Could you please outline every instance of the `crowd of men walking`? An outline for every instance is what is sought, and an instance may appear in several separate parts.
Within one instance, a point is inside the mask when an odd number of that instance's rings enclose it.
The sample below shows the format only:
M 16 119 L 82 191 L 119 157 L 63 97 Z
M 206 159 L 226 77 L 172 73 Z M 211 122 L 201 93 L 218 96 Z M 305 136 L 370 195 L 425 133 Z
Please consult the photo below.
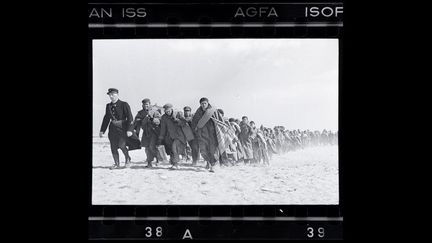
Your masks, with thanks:
M 174 110 L 172 104 L 166 104 L 162 107 L 154 106 L 148 98 L 142 100 L 142 108 L 134 118 L 128 103 L 120 100 L 118 96 L 119 91 L 111 87 L 108 92 L 111 102 L 107 104 L 99 135 L 101 138 L 108 128 L 108 136 L 114 161 L 113 169 L 120 168 L 120 158 L 118 148 L 122 151 L 125 157 L 125 166 L 129 168 L 131 160 L 128 151 L 145 148 L 147 167 L 152 167 L 154 163 L 168 160 L 167 154 L 172 167 L 169 169 L 178 169 L 179 163 L 181 159 L 188 161 L 192 158 L 192 165 L 196 165 L 201 156 L 206 162 L 206 167 L 210 172 L 214 172 L 214 166 L 218 163 L 222 166 L 227 166 L 239 163 L 261 163 L 269 165 L 271 159 L 274 154 L 279 154 L 304 148 L 308 146 L 329 145 L 338 145 L 338 134 L 330 131 L 287 130 L 282 126 L 277 126 L 273 128 L 268 128 L 263 126 L 257 127 L 253 121 L 249 121 L 248 116 L 243 116 L 241 120 L 225 117 L 224 111 L 211 106 L 207 97 L 199 100 L 200 106 L 193 114 L 191 108 L 187 106 L 181 111 Z M 142 130 L 141 140 L 138 139 Z

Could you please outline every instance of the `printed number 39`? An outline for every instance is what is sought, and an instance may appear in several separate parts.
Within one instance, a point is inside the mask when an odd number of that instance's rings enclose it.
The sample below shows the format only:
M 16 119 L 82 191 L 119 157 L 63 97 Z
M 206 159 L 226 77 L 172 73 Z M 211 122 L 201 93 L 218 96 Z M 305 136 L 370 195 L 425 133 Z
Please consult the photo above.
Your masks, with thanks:
M 312 227 L 308 227 L 307 230 L 308 232 L 307 237 L 311 238 L 314 237 L 314 229 Z M 318 236 L 319 238 L 323 238 L 325 234 L 325 232 L 324 228 L 320 227 L 318 229 Z

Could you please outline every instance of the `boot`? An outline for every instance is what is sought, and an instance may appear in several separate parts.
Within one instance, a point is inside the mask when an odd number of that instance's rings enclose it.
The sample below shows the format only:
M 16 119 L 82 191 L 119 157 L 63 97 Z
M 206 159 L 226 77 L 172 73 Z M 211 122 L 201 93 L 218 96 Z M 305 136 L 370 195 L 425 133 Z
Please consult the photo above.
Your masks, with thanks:
M 115 169 L 119 168 L 120 161 L 119 160 L 119 155 L 117 154 L 113 154 L 114 164 L 110 169 Z
M 154 167 L 152 165 L 152 161 L 147 161 L 147 166 L 145 167 L 150 168 Z
M 177 163 L 174 164 L 168 169 L 173 170 L 178 170 L 179 168 Z
M 127 157 L 125 159 L 125 167 L 129 168 L 131 164 L 131 158 L 128 154 Z

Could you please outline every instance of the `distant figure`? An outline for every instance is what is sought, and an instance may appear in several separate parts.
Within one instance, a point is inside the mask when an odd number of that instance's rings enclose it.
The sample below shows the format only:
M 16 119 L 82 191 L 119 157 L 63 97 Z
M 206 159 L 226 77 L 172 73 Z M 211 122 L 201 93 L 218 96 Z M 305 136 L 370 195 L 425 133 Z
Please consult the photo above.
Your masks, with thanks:
M 274 127 L 274 131 L 275 141 L 276 149 L 278 153 L 282 153 L 283 151 L 283 142 L 284 138 L 281 130 L 279 126 L 275 126 L 277 127 Z
M 253 154 L 253 160 L 251 160 L 255 163 L 259 163 L 259 162 L 261 159 L 259 151 L 260 147 L 260 145 L 258 135 L 258 129 L 257 129 L 254 121 L 250 121 L 251 133 L 252 144 Z
M 235 146 L 236 154 L 233 154 L 233 158 L 235 162 L 239 162 L 239 161 L 243 160 L 244 156 L 243 149 L 239 139 L 239 137 L 241 130 L 240 126 L 236 123 L 234 118 L 230 118 L 229 121 L 230 124 L 234 131 L 235 135 L 235 137 L 233 141 L 233 145 Z
M 308 143 L 309 139 L 306 133 L 306 131 L 301 132 L 301 135 L 300 135 L 302 143 L 302 148 L 304 148 L 308 146 L 309 145 Z
M 324 145 L 328 145 L 329 141 L 328 137 L 328 133 L 326 129 L 324 129 L 321 134 L 321 138 L 323 146 Z
M 274 144 L 274 139 L 272 137 L 271 131 L 273 131 L 269 128 L 265 129 L 264 130 L 264 136 L 266 140 L 267 146 L 267 150 L 269 158 L 271 161 L 273 154 L 277 154 L 276 147 L 275 142 Z
M 243 149 L 244 155 L 244 163 L 250 163 L 250 162 L 254 157 L 253 153 L 252 140 L 252 129 L 250 125 L 249 124 L 248 117 L 243 115 L 241 123 L 240 121 L 240 127 L 241 131 L 239 135 L 239 139 Z
M 262 162 L 268 165 L 269 165 L 269 147 L 268 149 L 266 138 L 264 134 L 264 129 L 262 125 L 260 130 L 259 128 L 257 134 L 257 135 L 259 146 L 258 154 L 260 159 L 258 162 L 260 162 L 262 159 Z
M 105 113 L 100 130 L 99 136 L 102 137 L 109 125 L 108 139 L 109 138 L 112 155 L 114 160 L 114 164 L 110 169 L 115 169 L 119 168 L 120 164 L 118 149 L 122 151 L 125 157 L 125 165 L 127 168 L 130 164 L 131 159 L 128 152 L 127 146 L 127 138 L 133 136 L 133 118 L 130 107 L 128 103 L 120 100 L 118 94 L 119 93 L 118 89 L 110 88 L 107 93 L 111 101 L 111 102 L 106 105 L 106 109 Z M 135 138 L 139 145 L 139 140 L 135 135 Z

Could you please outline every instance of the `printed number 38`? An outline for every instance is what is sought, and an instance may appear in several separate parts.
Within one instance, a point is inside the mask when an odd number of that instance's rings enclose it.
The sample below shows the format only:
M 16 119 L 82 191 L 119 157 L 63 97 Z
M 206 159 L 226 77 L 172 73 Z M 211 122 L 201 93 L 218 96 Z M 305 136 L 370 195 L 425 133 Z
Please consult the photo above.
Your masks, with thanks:
M 152 237 L 152 229 L 151 227 L 147 227 L 145 228 L 146 232 L 145 236 L 148 237 Z M 162 235 L 162 227 L 157 227 L 156 230 L 156 235 L 157 237 L 161 237 Z
M 308 227 L 307 230 L 308 232 L 307 237 L 311 238 L 314 237 L 314 229 L 312 227 Z M 325 234 L 325 232 L 324 228 L 320 227 L 318 229 L 318 234 L 317 234 L 319 238 L 323 238 Z

